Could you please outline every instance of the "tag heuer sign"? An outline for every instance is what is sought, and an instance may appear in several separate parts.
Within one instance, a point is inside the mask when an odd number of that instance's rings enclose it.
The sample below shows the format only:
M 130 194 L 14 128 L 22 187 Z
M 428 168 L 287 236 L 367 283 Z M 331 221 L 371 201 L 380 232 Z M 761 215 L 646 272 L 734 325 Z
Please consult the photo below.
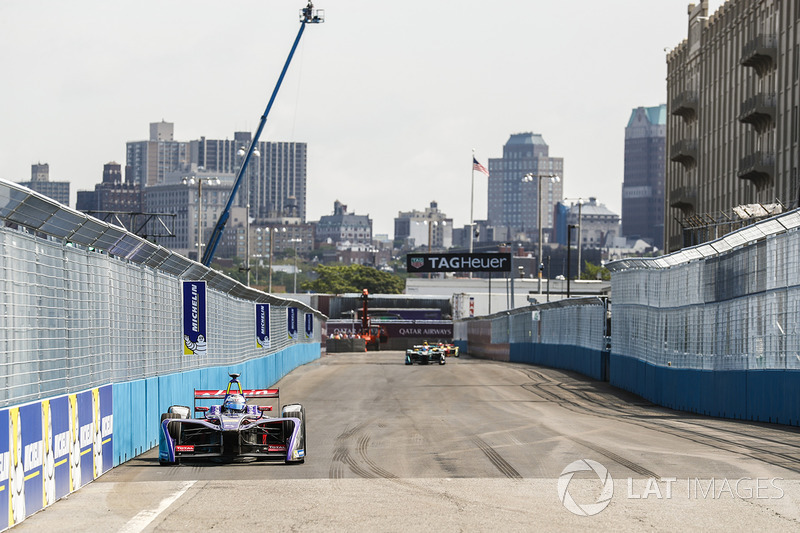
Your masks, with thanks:
M 429 254 L 407 254 L 407 273 L 428 272 L 511 272 L 511 253 L 431 253 Z

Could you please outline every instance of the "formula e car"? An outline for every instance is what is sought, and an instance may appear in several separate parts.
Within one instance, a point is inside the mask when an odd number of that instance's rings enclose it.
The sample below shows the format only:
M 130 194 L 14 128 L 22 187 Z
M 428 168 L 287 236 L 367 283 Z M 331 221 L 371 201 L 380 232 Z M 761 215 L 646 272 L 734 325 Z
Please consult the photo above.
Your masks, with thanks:
M 441 366 L 446 363 L 446 356 L 443 350 L 435 346 L 429 346 L 426 342 L 422 345 L 415 345 L 411 348 L 406 350 L 406 354 L 405 365 L 411 365 L 415 362 L 422 364 L 426 364 L 438 362 Z
M 443 343 L 438 343 L 438 348 L 444 351 L 445 354 L 448 358 L 450 356 L 459 357 L 459 347 L 453 344 Z
M 292 404 L 283 406 L 280 418 L 267 416 L 265 413 L 273 409 L 272 405 L 247 405 L 247 399 L 274 399 L 279 406 L 279 389 L 253 390 L 243 390 L 237 378 L 239 374 L 232 374 L 226 390 L 194 390 L 194 412 L 203 414 L 196 418 L 191 418 L 189 406 L 172 405 L 161 417 L 159 436 L 159 462 L 163 465 L 177 464 L 184 460 L 212 459 L 230 461 L 244 457 L 267 460 L 282 460 L 288 463 L 304 463 L 306 448 L 305 411 L 301 404 Z M 223 399 L 222 405 L 197 405 L 198 400 Z

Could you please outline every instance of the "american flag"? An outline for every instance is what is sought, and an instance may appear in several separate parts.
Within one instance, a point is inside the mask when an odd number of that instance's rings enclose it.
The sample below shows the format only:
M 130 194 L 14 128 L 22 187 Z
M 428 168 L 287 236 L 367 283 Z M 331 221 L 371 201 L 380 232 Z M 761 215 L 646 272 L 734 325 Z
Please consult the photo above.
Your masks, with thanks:
M 473 157 L 473 170 L 476 170 L 488 176 L 489 176 L 489 172 L 486 167 L 481 164 Z

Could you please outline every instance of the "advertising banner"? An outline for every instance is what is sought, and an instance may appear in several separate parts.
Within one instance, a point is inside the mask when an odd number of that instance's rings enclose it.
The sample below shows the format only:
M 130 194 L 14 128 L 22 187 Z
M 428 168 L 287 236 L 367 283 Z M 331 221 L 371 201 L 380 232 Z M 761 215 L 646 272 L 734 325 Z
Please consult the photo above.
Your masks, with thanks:
M 407 273 L 448 272 L 491 272 L 502 273 L 511 271 L 511 253 L 420 253 L 416 254 L 407 254 Z
M 379 325 L 383 334 L 385 334 L 390 338 L 426 338 L 431 341 L 442 340 L 449 340 L 453 338 L 453 324 L 449 321 L 442 321 L 438 323 L 400 322 L 390 322 L 374 323 L 371 325 Z M 360 329 L 361 323 L 356 321 L 342 320 L 328 320 L 326 323 L 326 333 L 329 338 L 335 335 L 349 335 L 357 333 Z
M 7 527 L 12 526 L 110 470 L 113 465 L 113 443 L 112 386 L 108 385 L 87 391 L 0 410 L 0 494 L 8 494 L 0 499 L 0 515 L 5 517 Z
M 207 347 L 206 314 L 206 281 L 182 281 L 183 311 L 183 355 L 206 355 Z
M 288 307 L 287 310 L 287 323 L 288 337 L 290 341 L 296 339 L 298 331 L 298 309 L 295 307 Z
M 255 316 L 256 344 L 257 348 L 270 348 L 270 304 L 258 303 L 255 306 Z
M 311 313 L 305 313 L 305 339 L 310 339 L 313 335 L 313 331 L 314 315 Z

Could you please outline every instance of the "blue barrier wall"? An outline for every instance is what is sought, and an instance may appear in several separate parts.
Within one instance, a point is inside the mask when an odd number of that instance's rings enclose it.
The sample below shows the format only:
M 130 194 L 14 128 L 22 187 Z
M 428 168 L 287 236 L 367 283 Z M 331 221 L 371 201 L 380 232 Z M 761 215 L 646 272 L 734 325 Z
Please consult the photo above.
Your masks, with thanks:
M 696 370 L 658 366 L 637 359 L 612 353 L 610 357 L 610 384 L 629 391 L 657 404 L 673 409 L 718 417 L 800 426 L 800 370 Z
M 603 370 L 603 359 L 601 351 L 577 346 L 525 343 L 511 343 L 510 348 L 510 362 L 526 363 L 574 371 L 588 376 L 601 381 L 604 377 Z
M 279 352 L 239 364 L 199 369 L 113 385 L 114 441 L 114 467 L 157 445 L 160 416 L 172 405 L 194 406 L 193 389 L 221 389 L 227 387 L 230 372 L 240 373 L 242 386 L 246 388 L 266 388 L 272 386 L 293 369 L 319 358 L 322 349 L 318 343 L 293 345 Z

